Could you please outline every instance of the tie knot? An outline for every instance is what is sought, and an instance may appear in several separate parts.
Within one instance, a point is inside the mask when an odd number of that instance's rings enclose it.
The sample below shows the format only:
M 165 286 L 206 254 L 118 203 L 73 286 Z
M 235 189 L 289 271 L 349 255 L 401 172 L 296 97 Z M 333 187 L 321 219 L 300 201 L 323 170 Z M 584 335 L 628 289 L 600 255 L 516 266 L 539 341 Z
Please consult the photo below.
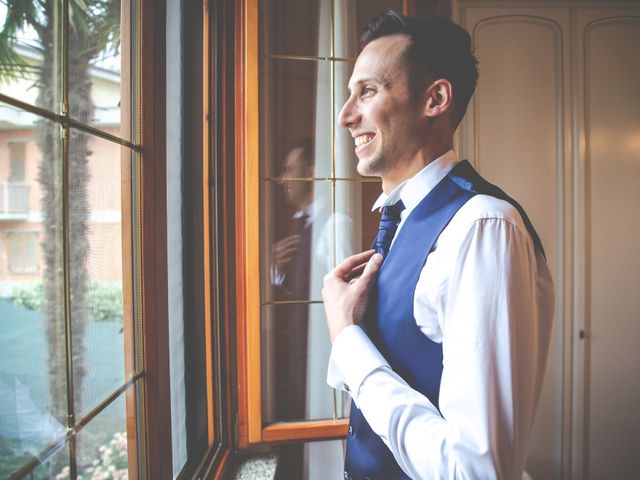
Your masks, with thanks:
M 381 219 L 399 222 L 400 221 L 401 213 L 405 208 L 404 203 L 400 200 L 392 205 L 386 206 L 382 208 Z
M 372 246 L 377 252 L 386 256 L 390 248 L 391 243 L 397 229 L 401 217 L 401 213 L 405 208 L 401 200 L 396 203 L 382 208 L 379 230 L 378 234 Z

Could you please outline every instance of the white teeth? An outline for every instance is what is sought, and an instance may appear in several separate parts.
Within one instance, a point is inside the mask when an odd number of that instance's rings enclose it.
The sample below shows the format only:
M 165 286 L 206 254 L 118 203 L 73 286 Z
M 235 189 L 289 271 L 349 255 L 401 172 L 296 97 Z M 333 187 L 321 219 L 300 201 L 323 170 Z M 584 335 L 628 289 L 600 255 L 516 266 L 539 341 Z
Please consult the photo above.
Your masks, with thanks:
M 359 136 L 354 139 L 356 148 L 357 147 L 363 145 L 369 142 L 373 139 L 374 135 L 369 134 L 365 134 Z

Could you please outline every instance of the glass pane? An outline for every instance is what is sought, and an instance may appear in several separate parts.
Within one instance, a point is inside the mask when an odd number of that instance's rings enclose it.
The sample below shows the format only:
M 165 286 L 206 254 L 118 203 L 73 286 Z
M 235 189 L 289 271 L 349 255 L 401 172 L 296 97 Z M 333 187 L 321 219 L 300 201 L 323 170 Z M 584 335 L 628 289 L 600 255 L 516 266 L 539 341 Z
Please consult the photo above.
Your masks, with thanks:
M 20 477 L 30 480 L 48 480 L 52 479 L 59 480 L 65 480 L 70 478 L 69 471 L 69 443 L 63 443 L 49 456 L 43 460 L 29 473 L 23 477 Z M 3 476 L 2 478 L 7 478 Z
M 354 64 L 350 62 L 335 62 L 335 105 L 334 115 L 336 119 L 335 128 L 336 147 L 335 152 L 335 174 L 337 178 L 362 178 L 356 171 L 358 160 L 355 154 L 355 146 L 354 141 L 348 129 L 340 126 L 337 120 L 341 110 L 349 97 L 348 84 L 353 68 Z
M 271 54 L 305 56 L 331 56 L 331 0 L 262 0 L 260 7 L 260 23 L 262 27 L 262 49 L 265 54 Z
M 62 0 L 52 0 L 48 2 L 23 1 L 10 3 L 11 7 L 7 7 L 7 2 L 0 2 L 0 23 L 2 30 L 0 34 L 7 43 L 0 50 L 0 93 L 30 104 L 39 106 L 56 112 L 60 112 L 61 102 L 60 87 L 61 57 L 60 40 L 61 34 Z
M 335 230 L 334 234 L 335 256 L 335 264 L 342 262 L 345 258 L 363 250 L 362 245 L 363 230 L 362 229 L 363 219 L 370 210 L 370 207 L 362 202 L 363 183 L 358 182 L 336 181 L 335 188 L 335 212 L 334 216 Z
M 128 99 L 123 99 L 122 94 L 128 95 L 128 88 L 122 88 L 121 81 L 120 9 L 121 5 L 119 0 L 93 2 L 89 8 L 91 15 L 86 16 L 77 2 L 70 2 L 70 15 L 72 19 L 69 29 L 69 40 L 72 47 L 68 49 L 69 61 L 68 77 L 69 91 L 69 110 L 70 116 L 84 123 L 90 124 L 116 136 L 126 136 L 128 129 L 120 129 L 122 99 L 128 105 Z
M 304 175 L 323 179 L 332 175 L 332 135 L 331 131 L 333 123 L 331 107 L 330 74 L 330 62 L 278 60 L 267 60 L 262 63 L 263 95 L 262 109 L 261 176 L 273 179 L 281 174 L 288 154 L 297 148 L 304 149 L 306 162 L 310 167 Z
M 62 259 L 61 158 L 60 127 L 4 104 L 0 104 L 0 425 L 0 466 L 22 464 L 24 459 L 35 456 L 66 430 L 67 392 L 64 331 Z M 11 179 L 11 143 L 23 144 L 23 178 Z
M 332 440 L 330 441 L 312 442 L 289 444 L 280 446 L 275 449 L 278 455 L 277 468 L 278 472 L 282 474 L 279 478 L 307 480 L 341 479 L 343 477 L 346 440 Z
M 392 9 L 399 13 L 403 12 L 402 3 L 403 5 L 403 0 L 356 0 L 356 12 L 357 22 L 356 29 L 357 27 L 358 37 L 366 25 L 375 17 L 381 13 L 383 13 L 390 9 Z M 417 4 L 426 3 L 438 3 L 431 1 L 428 2 L 424 1 L 413 2 Z
M 262 274 L 263 302 L 321 300 L 322 277 L 330 271 L 334 264 L 334 217 L 332 213 L 332 183 L 328 181 L 290 180 L 284 176 L 279 182 L 267 181 L 263 183 L 262 194 L 262 210 L 261 222 L 263 261 Z
M 111 404 L 77 434 L 77 469 L 79 478 L 90 479 L 102 478 L 115 480 L 128 478 L 127 436 L 125 410 L 125 395 L 124 393 Z
M 121 150 L 119 145 L 72 129 L 69 142 L 70 192 L 70 243 L 69 248 L 72 304 L 71 311 L 73 331 L 74 387 L 76 391 L 76 413 L 81 416 L 125 382 L 122 289 L 121 176 Z
M 322 304 L 297 303 L 293 304 L 263 306 L 262 311 L 262 358 L 263 422 L 268 423 L 283 421 L 322 419 L 334 418 L 334 401 L 337 415 L 343 414 L 346 403 L 344 396 L 336 392 L 326 384 L 326 372 L 331 346 Z
M 361 251 L 370 249 L 373 242 L 378 232 L 380 219 L 380 210 L 370 211 L 373 205 L 382 192 L 381 182 L 378 181 L 374 182 L 361 182 L 362 203 L 361 232 Z

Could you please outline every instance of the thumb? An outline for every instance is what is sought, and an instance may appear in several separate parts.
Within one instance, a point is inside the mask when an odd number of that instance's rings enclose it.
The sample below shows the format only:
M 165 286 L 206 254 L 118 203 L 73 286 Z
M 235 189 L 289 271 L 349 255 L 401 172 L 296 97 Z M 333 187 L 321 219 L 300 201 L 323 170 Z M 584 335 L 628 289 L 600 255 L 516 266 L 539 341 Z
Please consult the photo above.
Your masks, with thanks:
M 359 280 L 359 284 L 360 282 L 364 288 L 368 288 L 373 281 L 381 265 L 383 260 L 383 256 L 379 253 L 375 253 L 367 263 L 364 270 L 362 275 Z

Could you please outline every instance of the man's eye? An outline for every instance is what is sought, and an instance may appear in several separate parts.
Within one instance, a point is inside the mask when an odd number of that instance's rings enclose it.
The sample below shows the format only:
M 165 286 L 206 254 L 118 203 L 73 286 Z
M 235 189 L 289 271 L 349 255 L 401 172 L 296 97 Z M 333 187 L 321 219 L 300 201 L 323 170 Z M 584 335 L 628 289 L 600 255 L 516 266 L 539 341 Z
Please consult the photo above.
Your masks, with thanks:
M 374 88 L 370 86 L 367 86 L 362 89 L 361 94 L 362 97 L 367 97 L 371 96 L 375 93 L 375 89 Z

